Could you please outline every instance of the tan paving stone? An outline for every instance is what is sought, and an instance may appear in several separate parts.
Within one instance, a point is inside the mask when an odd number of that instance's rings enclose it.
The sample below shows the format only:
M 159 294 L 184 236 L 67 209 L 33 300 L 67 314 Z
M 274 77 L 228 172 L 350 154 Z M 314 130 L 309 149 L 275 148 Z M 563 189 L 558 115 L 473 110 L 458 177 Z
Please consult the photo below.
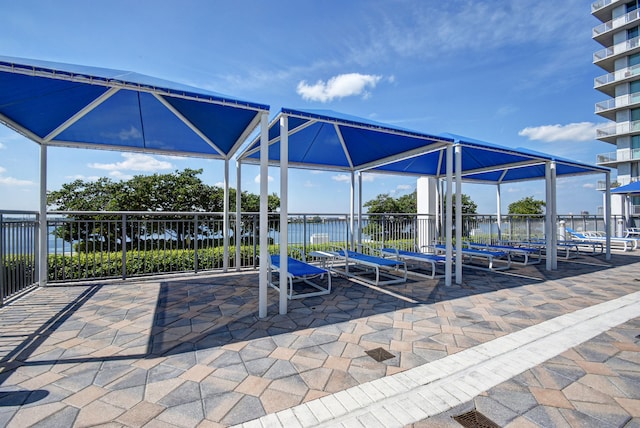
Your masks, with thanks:
M 156 403 L 168 394 L 181 385 L 186 382 L 184 379 L 176 378 L 169 379 L 157 382 L 150 383 L 146 384 L 144 400 L 152 403 Z
M 562 390 L 562 392 L 569 401 L 576 402 L 583 402 L 597 404 L 595 403 L 610 404 L 614 402 L 614 399 L 601 392 L 578 382 L 575 382 Z
M 302 401 L 303 403 L 323 397 L 329 395 L 329 393 L 324 391 L 318 390 L 309 390 L 309 391 Z
M 64 376 L 58 373 L 52 372 L 46 372 L 37 376 L 25 381 L 19 384 L 22 388 L 34 390 L 40 389 L 64 377 Z
M 539 403 L 544 406 L 557 407 L 570 409 L 574 409 L 573 405 L 570 402 L 562 392 L 558 390 L 550 389 L 546 389 L 535 387 L 530 387 L 529 389 Z
M 269 354 L 269 357 L 277 359 L 285 360 L 289 360 L 296 354 L 296 350 L 294 349 L 282 347 L 278 347 Z
M 619 397 L 614 398 L 618 404 L 633 418 L 640 418 L 640 399 L 634 399 Z
M 336 370 L 344 371 L 348 370 L 349 366 L 351 362 L 351 359 L 347 358 L 333 356 L 329 356 L 324 363 L 324 367 L 329 369 Z
M 160 357 L 158 358 L 140 359 L 133 362 L 132 366 L 143 369 L 147 370 L 152 368 L 162 363 L 166 360 L 166 357 Z
M 303 401 L 303 396 L 298 396 L 290 393 L 272 389 L 268 389 L 260 395 L 260 400 L 264 408 L 267 413 L 273 413 L 290 408 L 299 404 Z
M 98 400 L 99 401 L 94 401 L 83 407 L 80 410 L 75 421 L 75 425 L 79 427 L 88 426 L 93 426 L 111 422 L 125 412 L 125 410 L 120 408 Z
M 109 392 L 109 390 L 103 388 L 95 385 L 89 385 L 89 386 L 74 394 L 62 400 L 67 404 L 80 408 L 98 399 L 103 396 Z
M 158 404 L 142 401 L 118 417 L 116 421 L 124 424 L 129 427 L 140 427 L 144 426 L 151 421 L 158 415 L 165 410 L 164 406 Z
M 271 380 L 255 376 L 249 376 L 235 388 L 235 391 L 238 392 L 254 396 L 259 397 L 266 388 L 270 384 Z
M 211 367 L 205 365 L 197 364 L 186 371 L 180 375 L 180 378 L 187 380 L 192 381 L 198 382 L 210 375 L 215 369 Z

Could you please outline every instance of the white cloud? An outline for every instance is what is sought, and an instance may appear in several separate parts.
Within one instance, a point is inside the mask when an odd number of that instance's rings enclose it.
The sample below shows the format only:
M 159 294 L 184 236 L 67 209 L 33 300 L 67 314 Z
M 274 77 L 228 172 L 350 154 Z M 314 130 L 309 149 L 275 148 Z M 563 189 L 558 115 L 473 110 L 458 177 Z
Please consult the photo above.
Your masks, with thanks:
M 331 177 L 334 181 L 340 182 L 344 182 L 349 183 L 351 179 L 349 174 L 339 174 Z M 373 182 L 375 178 L 375 176 L 371 174 L 362 174 L 362 181 L 365 182 Z
M 0 185 L 15 186 L 30 186 L 35 185 L 35 183 L 29 180 L 22 180 L 11 177 L 0 177 Z
M 259 174 L 254 178 L 254 182 L 259 184 L 261 180 L 260 179 L 260 174 Z M 272 182 L 274 180 L 272 176 L 268 176 L 268 182 Z
M 109 173 L 110 177 L 115 179 L 125 181 L 129 180 L 133 178 L 133 175 L 129 174 L 126 174 L 118 170 L 114 170 Z
M 0 174 L 2 174 L 6 172 L 6 168 L 0 166 Z
M 535 141 L 536 140 L 547 142 L 566 141 L 588 141 L 595 140 L 596 130 L 597 124 L 589 122 L 582 122 L 578 123 L 572 123 L 565 125 L 556 124 L 554 125 L 546 125 L 535 127 L 526 127 L 517 134 L 523 136 Z
M 169 162 L 160 160 L 150 155 L 135 153 L 123 153 L 122 156 L 126 159 L 121 162 L 101 164 L 102 163 L 92 163 L 88 165 L 91 168 L 113 171 L 120 171 L 124 170 L 133 171 L 148 171 L 150 172 L 162 170 L 172 169 L 173 165 Z
M 326 102 L 331 101 L 336 98 L 343 98 L 349 96 L 355 96 L 362 95 L 365 99 L 371 94 L 365 89 L 369 88 L 373 89 L 382 78 L 382 76 L 372 75 L 365 75 L 357 73 L 350 73 L 334 76 L 325 82 L 320 80 L 311 86 L 304 80 L 298 83 L 297 92 L 304 100 Z
M 0 150 L 3 149 L 4 149 L 7 147 L 2 143 L 0 141 Z
M 413 186 L 412 186 L 408 184 L 399 184 L 396 189 L 399 191 L 408 190 L 412 189 Z
M 317 184 L 314 183 L 308 180 L 304 182 L 304 187 L 308 188 L 317 187 L 318 187 Z
M 594 183 L 584 183 L 582 187 L 585 188 L 589 189 L 593 189 L 597 187 L 596 186 Z

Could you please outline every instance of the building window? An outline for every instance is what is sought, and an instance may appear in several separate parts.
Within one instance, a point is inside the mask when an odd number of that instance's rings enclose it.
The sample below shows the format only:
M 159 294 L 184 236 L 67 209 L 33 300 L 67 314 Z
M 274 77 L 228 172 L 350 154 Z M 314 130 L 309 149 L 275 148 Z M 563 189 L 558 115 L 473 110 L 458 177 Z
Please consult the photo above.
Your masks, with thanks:
M 631 149 L 640 149 L 640 135 L 635 135 L 631 137 Z
M 640 108 L 635 108 L 637 109 L 631 109 L 631 121 L 636 121 L 640 120 Z
M 636 25 L 636 27 L 628 29 L 627 32 L 627 40 L 629 40 L 638 37 L 640 34 L 639 29 Z
M 636 0 L 637 1 L 628 2 L 626 5 L 626 12 L 628 13 L 637 9 L 638 9 L 638 1 Z

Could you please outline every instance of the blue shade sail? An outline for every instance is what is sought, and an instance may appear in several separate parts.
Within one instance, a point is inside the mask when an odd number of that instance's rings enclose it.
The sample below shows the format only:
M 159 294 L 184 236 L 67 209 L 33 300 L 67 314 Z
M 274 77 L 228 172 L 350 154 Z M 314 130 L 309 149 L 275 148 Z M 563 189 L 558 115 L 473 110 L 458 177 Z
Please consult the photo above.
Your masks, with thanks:
M 620 194 L 636 195 L 640 195 L 640 181 L 637 181 L 623 186 L 617 187 L 611 190 L 611 193 Z
M 326 110 L 296 110 L 283 108 L 281 112 L 271 123 L 269 130 L 269 161 L 273 163 L 280 161 L 280 119 L 284 116 L 288 117 L 289 141 L 288 161 L 291 166 L 309 168 L 327 168 L 354 171 L 372 163 L 385 162 L 418 152 L 430 151 L 450 143 L 450 139 L 417 132 L 395 127 L 366 119 Z M 238 158 L 256 163 L 259 159 L 259 139 L 256 137 Z
M 0 121 L 37 142 L 49 145 L 74 146 L 86 148 L 107 148 L 128 151 L 150 151 L 169 154 L 178 154 L 229 159 L 240 146 L 246 137 L 259 123 L 260 115 L 268 111 L 268 106 L 235 99 L 224 95 L 153 77 L 126 71 L 0 56 Z

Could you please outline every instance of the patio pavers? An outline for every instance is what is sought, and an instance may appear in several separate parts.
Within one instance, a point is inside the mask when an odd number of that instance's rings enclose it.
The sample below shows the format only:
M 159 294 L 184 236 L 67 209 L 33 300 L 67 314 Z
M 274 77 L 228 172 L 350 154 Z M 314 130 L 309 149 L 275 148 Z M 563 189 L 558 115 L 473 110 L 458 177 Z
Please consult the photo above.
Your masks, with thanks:
M 630 254 L 614 254 L 611 267 L 600 257 L 584 257 L 574 261 L 559 261 L 559 271 L 547 272 L 542 265 L 514 269 L 504 274 L 465 269 L 464 285 L 444 288 L 443 281 L 422 279 L 385 287 L 389 294 L 337 277 L 331 294 L 290 302 L 288 315 L 277 315 L 277 292 L 269 290 L 269 317 L 257 319 L 258 274 L 252 272 L 48 287 L 36 291 L 0 310 L 0 424 L 10 426 L 82 426 L 109 423 L 115 426 L 225 426 L 238 424 L 288 409 L 421 366 L 574 311 L 624 296 L 640 289 L 640 258 Z M 638 419 L 638 340 L 630 331 L 638 330 L 638 320 L 633 320 L 593 339 L 471 399 L 466 405 L 495 411 L 502 422 L 513 426 L 561 421 L 570 427 L 594 418 L 611 424 Z M 379 363 L 365 353 L 380 347 L 394 356 Z M 444 414 L 419 423 L 449 423 L 450 415 Z M 313 415 L 299 414 L 296 418 L 313 422 Z M 342 394 L 337 402 L 346 408 L 349 404 Z

